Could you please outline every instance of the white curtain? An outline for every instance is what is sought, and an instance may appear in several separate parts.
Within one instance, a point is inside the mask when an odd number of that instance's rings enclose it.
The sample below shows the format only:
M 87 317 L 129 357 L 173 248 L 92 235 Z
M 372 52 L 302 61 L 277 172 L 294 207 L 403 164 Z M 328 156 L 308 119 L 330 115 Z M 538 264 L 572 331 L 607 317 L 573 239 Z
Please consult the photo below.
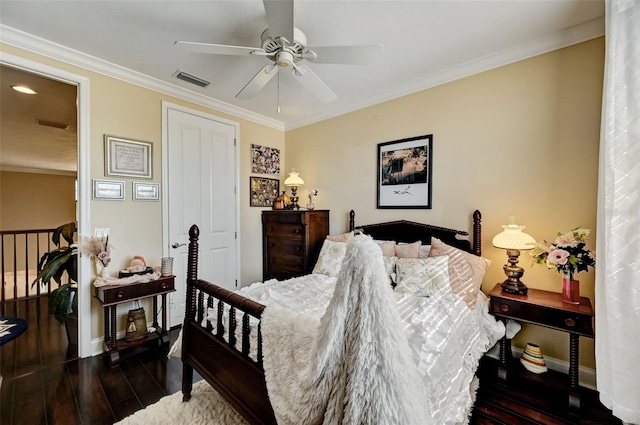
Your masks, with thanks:
M 633 0 L 607 0 L 606 5 L 606 50 L 599 173 L 596 285 L 596 353 L 597 385 L 602 403 L 612 410 L 614 415 L 628 423 L 640 424 L 640 2 Z

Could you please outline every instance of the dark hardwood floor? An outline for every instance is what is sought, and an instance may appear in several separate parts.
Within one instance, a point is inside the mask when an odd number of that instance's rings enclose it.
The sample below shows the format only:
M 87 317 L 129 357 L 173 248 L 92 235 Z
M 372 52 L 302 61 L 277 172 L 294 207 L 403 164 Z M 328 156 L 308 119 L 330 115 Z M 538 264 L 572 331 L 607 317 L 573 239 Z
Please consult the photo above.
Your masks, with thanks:
M 24 334 L 0 347 L 0 374 L 4 378 L 0 390 L 0 425 L 75 424 L 112 424 L 168 395 L 181 390 L 182 363 L 178 358 L 167 359 L 166 354 L 170 345 L 162 347 L 152 344 L 148 350 L 132 351 L 117 367 L 110 367 L 105 356 L 97 356 L 78 360 L 76 346 L 68 344 L 65 329 L 48 314 L 47 298 L 6 303 L 3 315 L 29 319 L 29 328 Z M 171 333 L 171 344 L 177 338 L 179 331 L 174 329 Z M 195 374 L 194 381 L 203 379 Z
M 30 321 L 29 329 L 19 337 L 0 347 L 0 373 L 4 378 L 0 393 L 0 425 L 72 424 L 112 424 L 168 395 L 181 390 L 182 363 L 178 358 L 166 359 L 167 345 L 131 353 L 117 367 L 109 367 L 104 355 L 78 360 L 75 346 L 68 344 L 65 330 L 48 314 L 47 298 L 5 304 L 3 315 L 24 317 Z M 497 361 L 484 357 L 479 368 L 480 385 L 471 424 L 621 424 L 600 404 L 594 391 L 584 389 L 582 394 L 583 408 L 579 415 L 571 415 L 566 406 L 567 376 L 551 371 L 542 375 L 531 374 L 516 364 L 510 371 L 507 386 L 499 384 L 496 379 Z M 171 344 L 177 338 L 178 330 L 171 330 Z M 196 375 L 195 380 L 203 379 Z

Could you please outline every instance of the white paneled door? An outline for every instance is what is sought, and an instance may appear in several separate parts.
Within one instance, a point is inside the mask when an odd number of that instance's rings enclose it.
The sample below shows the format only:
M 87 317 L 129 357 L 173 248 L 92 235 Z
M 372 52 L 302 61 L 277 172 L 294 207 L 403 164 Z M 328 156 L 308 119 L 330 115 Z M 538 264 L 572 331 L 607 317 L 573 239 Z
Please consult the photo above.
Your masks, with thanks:
M 171 294 L 170 311 L 170 326 L 182 324 L 185 315 L 187 255 L 190 227 L 195 223 L 199 228 L 199 264 L 198 277 L 229 289 L 234 289 L 237 284 L 237 212 L 236 188 L 237 174 L 235 141 L 236 126 L 183 111 L 169 108 L 167 112 L 168 174 L 168 232 L 170 256 L 174 257 L 173 272 L 176 276 L 176 292 Z

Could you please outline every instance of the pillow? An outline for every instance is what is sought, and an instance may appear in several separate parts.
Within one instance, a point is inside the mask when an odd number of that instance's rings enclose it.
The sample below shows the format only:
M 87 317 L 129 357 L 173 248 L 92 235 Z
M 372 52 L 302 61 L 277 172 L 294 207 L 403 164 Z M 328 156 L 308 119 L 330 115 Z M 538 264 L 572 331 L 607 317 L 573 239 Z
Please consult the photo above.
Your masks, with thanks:
M 429 258 L 445 255 L 449 257 L 449 263 L 448 268 L 452 292 L 458 295 L 466 302 L 470 309 L 474 309 L 478 293 L 487 268 L 490 264 L 490 260 L 472 254 L 446 244 L 436 238 L 432 238 Z
M 324 274 L 331 277 L 336 277 L 340 269 L 346 250 L 346 242 L 335 242 L 325 239 L 317 261 L 312 272 L 314 274 Z
M 428 258 L 431 245 L 421 245 L 419 251 L 419 258 Z
M 395 246 L 395 253 L 398 258 L 419 258 L 419 255 L 421 243 L 422 242 L 419 241 L 409 244 L 402 243 Z
M 396 265 L 398 258 L 398 257 L 393 256 L 391 257 L 383 257 L 384 266 L 386 271 L 389 276 L 391 283 L 392 287 L 396 285 Z
M 396 266 L 397 281 L 397 285 L 395 289 L 397 292 L 410 293 L 417 296 L 429 296 L 451 294 L 452 292 L 449 275 L 448 266 L 448 256 L 437 257 L 424 259 L 416 258 L 398 258 Z
M 383 254 L 383 256 L 387 257 L 391 257 L 395 256 L 395 250 L 396 242 L 394 241 L 385 241 L 375 240 L 376 243 L 381 247 Z
M 333 242 L 346 242 L 353 238 L 354 236 L 354 231 L 350 231 L 352 232 L 342 234 L 340 235 L 328 235 L 327 234 L 326 239 Z

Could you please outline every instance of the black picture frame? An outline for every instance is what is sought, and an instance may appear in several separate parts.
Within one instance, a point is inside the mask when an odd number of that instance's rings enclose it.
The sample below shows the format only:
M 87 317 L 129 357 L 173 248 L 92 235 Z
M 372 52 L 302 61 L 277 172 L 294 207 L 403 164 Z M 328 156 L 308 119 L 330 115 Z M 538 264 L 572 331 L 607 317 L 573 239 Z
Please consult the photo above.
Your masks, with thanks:
M 280 180 L 276 179 L 250 176 L 250 207 L 273 207 L 274 201 L 279 195 Z
M 432 173 L 433 151 L 433 134 L 414 137 L 391 141 L 378 144 L 377 177 L 377 209 L 432 209 Z

